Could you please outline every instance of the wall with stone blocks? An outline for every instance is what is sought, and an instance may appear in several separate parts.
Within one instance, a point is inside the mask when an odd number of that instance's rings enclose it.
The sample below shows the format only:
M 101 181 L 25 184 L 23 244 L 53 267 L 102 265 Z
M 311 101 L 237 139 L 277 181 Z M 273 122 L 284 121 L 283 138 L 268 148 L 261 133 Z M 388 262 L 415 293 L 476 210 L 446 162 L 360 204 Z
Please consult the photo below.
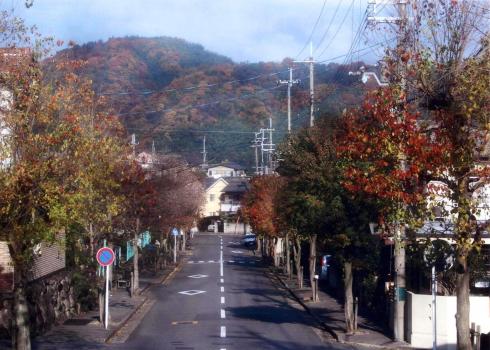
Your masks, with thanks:
M 48 330 L 54 323 L 60 323 L 75 314 L 76 310 L 76 305 L 73 287 L 69 273 L 65 271 L 61 271 L 44 278 L 32 282 L 28 285 L 27 294 L 29 305 L 31 328 L 32 334 L 41 334 Z M 0 294 L 0 335 L 4 336 L 9 334 L 9 330 L 12 320 L 12 310 L 13 294 Z

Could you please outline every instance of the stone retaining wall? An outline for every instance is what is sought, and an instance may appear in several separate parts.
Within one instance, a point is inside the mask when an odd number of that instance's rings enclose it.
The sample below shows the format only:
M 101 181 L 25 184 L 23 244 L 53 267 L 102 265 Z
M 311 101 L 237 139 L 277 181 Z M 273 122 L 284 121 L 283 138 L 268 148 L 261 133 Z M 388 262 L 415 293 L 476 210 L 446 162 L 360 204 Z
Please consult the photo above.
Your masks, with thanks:
M 76 313 L 76 304 L 73 287 L 70 275 L 67 271 L 63 270 L 34 281 L 28 285 L 27 292 L 27 297 L 29 304 L 31 331 L 33 335 L 37 334 L 41 334 L 48 330 L 53 324 L 62 322 Z M 13 316 L 12 312 L 13 294 L 0 294 L 0 337 L 8 336 Z

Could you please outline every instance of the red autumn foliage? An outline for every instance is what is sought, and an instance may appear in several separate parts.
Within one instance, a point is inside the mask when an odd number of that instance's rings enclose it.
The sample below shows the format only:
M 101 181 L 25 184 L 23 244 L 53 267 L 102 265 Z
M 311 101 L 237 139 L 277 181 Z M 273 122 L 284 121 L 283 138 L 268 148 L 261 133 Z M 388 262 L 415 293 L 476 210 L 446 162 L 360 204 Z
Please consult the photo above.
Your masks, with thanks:
M 251 188 L 242 201 L 242 213 L 249 221 L 254 231 L 259 235 L 272 236 L 279 236 L 278 216 L 276 211 L 277 205 L 276 205 L 279 195 L 284 187 L 284 178 L 272 175 L 256 177 L 251 180 Z
M 361 192 L 379 199 L 408 205 L 419 203 L 422 199 L 424 188 L 429 175 L 435 176 L 444 163 L 450 151 L 442 135 L 430 135 L 426 124 L 420 121 L 420 115 L 409 110 L 405 104 L 399 102 L 399 95 L 394 89 L 383 89 L 368 93 L 361 107 L 350 111 L 344 116 L 338 137 L 337 153 L 344 167 L 344 175 L 343 186 L 351 192 Z M 439 133 L 435 127 L 431 132 Z M 405 167 L 400 166 L 403 161 Z

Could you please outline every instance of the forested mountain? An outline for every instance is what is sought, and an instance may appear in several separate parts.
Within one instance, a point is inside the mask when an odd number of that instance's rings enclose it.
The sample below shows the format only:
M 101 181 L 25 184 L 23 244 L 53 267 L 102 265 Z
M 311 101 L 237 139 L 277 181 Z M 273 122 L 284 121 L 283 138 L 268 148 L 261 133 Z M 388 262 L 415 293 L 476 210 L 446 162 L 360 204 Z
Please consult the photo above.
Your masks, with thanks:
M 210 163 L 229 159 L 251 167 L 253 161 L 253 150 L 249 147 L 254 136 L 253 132 L 268 125 L 271 116 L 275 130 L 275 142 L 284 137 L 286 129 L 287 87 L 277 85 L 277 80 L 289 78 L 287 70 L 291 60 L 286 58 L 283 62 L 236 63 L 226 57 L 207 51 L 200 45 L 187 42 L 181 39 L 166 37 L 150 38 L 124 37 L 78 45 L 58 53 L 57 58 L 66 57 L 85 60 L 86 64 L 81 71 L 93 80 L 95 92 L 107 99 L 107 104 L 114 114 L 119 115 L 129 134 L 135 133 L 141 149 L 149 149 L 153 140 L 159 152 L 178 152 L 193 164 L 199 164 L 201 157 L 202 139 L 205 134 Z M 348 76 L 348 71 L 357 69 L 362 63 L 353 63 L 348 66 L 332 63 L 315 65 L 315 77 L 316 99 L 319 109 L 318 114 L 339 114 L 345 106 L 357 103 L 363 88 L 357 77 Z M 296 65 L 293 78 L 303 81 L 292 89 L 293 115 L 293 127 L 298 128 L 307 124 L 309 117 L 309 84 L 307 66 Z

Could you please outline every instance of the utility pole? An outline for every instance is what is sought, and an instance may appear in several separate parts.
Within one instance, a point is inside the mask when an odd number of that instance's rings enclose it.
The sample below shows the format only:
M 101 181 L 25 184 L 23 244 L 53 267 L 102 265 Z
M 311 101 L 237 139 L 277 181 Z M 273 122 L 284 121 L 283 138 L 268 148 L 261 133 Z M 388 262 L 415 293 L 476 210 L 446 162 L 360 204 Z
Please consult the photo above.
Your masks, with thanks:
M 269 128 L 262 128 L 257 132 L 255 134 L 255 138 L 251 147 L 255 147 L 256 173 L 258 175 L 270 174 L 274 167 L 273 164 L 273 153 L 275 150 L 275 146 L 272 141 L 273 133 L 275 131 L 272 127 L 272 118 L 269 118 Z M 260 146 L 261 154 L 260 167 L 258 164 L 258 149 Z M 268 137 L 265 135 L 269 133 Z
M 252 143 L 251 147 L 254 148 L 255 154 L 255 175 L 259 175 L 260 174 L 259 169 L 258 154 L 258 150 L 260 141 L 259 134 L 260 136 L 260 132 L 256 132 L 255 134 L 255 138 L 252 142 Z
M 403 241 L 405 237 L 405 226 L 403 222 L 398 222 L 395 226 L 394 268 L 395 272 L 395 295 L 393 315 L 393 329 L 394 339 L 398 341 L 404 341 L 404 312 L 406 296 L 406 282 L 405 259 L 405 250 Z M 368 22 L 376 24 L 379 23 L 395 23 L 399 25 L 399 29 L 398 46 L 406 45 L 405 31 L 406 23 L 408 19 L 406 10 L 407 0 L 399 0 L 393 3 L 398 6 L 399 17 L 379 17 L 375 16 L 376 4 L 376 0 L 369 0 L 368 5 Z M 402 68 L 401 87 L 403 92 L 406 88 L 406 70 Z M 401 171 L 406 170 L 406 158 L 404 154 L 399 154 Z M 401 210 L 407 210 L 404 206 Z
M 261 140 L 262 162 L 262 166 L 263 174 L 270 174 L 273 169 L 273 153 L 275 150 L 275 146 L 272 141 L 272 135 L 273 131 L 275 131 L 272 127 L 272 116 L 269 120 L 269 128 L 261 128 L 259 132 L 261 136 Z M 269 138 L 267 143 L 264 142 L 267 140 L 266 133 L 269 133 Z M 264 165 L 264 154 L 266 154 L 265 161 L 269 165 Z
M 133 151 L 133 158 L 136 159 L 136 146 L 137 144 L 136 139 L 136 135 L 133 133 L 131 137 L 131 144 Z
M 203 139 L 203 151 L 201 152 L 203 155 L 203 159 L 202 166 L 203 170 L 207 165 L 207 160 L 206 143 L 206 136 L 204 136 Z
M 305 63 L 309 64 L 309 70 L 310 90 L 310 127 L 314 127 L 314 64 L 315 62 L 313 58 L 313 45 L 310 41 L 310 56 L 308 60 L 300 61 L 293 61 L 296 63 Z
M 281 80 L 277 81 L 278 85 L 282 85 L 287 84 L 288 89 L 287 90 L 287 96 L 288 100 L 287 103 L 288 129 L 288 133 L 291 133 L 291 89 L 294 83 L 295 84 L 299 84 L 301 80 L 297 79 L 293 80 L 293 68 L 289 66 L 289 80 Z

